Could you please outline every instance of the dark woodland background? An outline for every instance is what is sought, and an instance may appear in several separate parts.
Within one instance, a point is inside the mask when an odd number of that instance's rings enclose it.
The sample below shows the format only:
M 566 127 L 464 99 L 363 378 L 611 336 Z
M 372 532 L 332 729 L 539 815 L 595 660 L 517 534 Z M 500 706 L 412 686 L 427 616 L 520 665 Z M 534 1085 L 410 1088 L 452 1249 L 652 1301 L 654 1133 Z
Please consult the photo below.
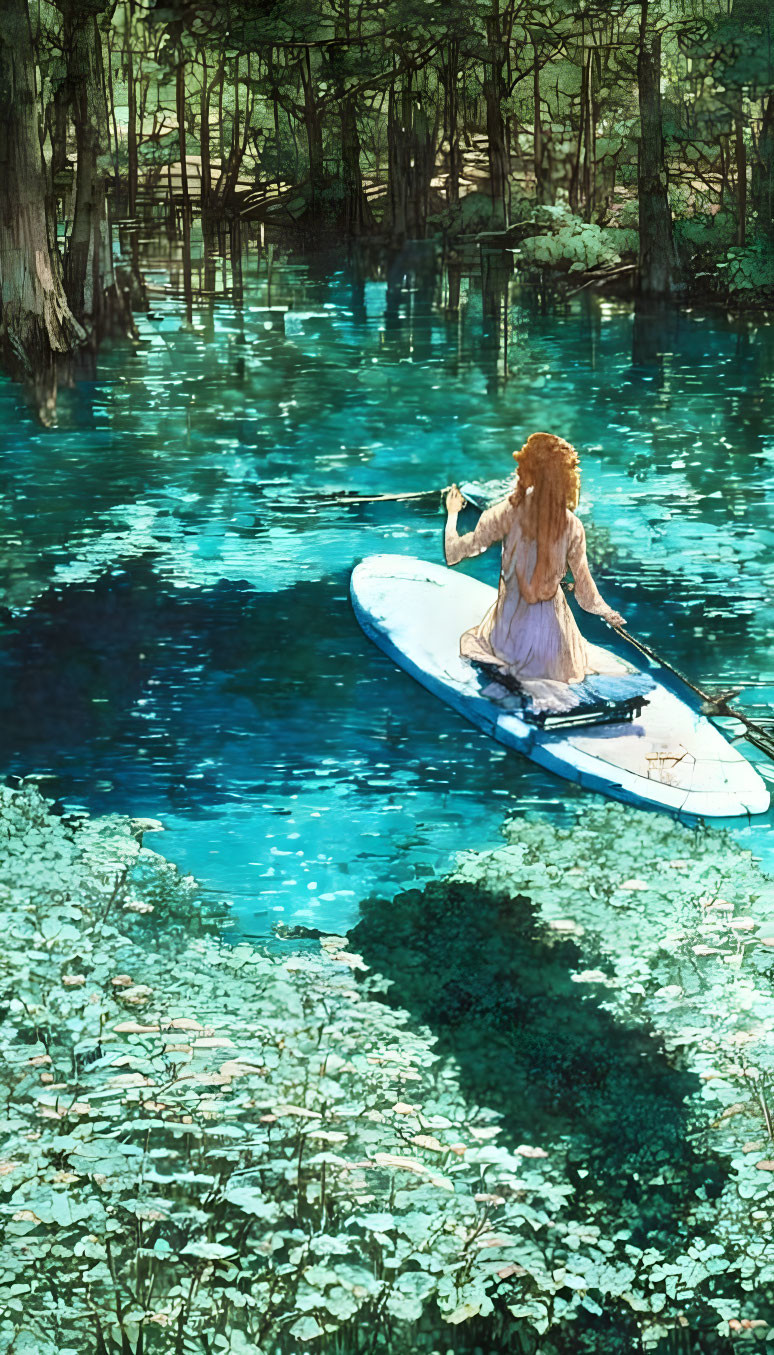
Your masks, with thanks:
M 468 235 L 513 249 L 524 273 L 563 274 L 658 296 L 703 294 L 761 303 L 773 290 L 774 81 L 771 5 L 762 0 L 563 4 L 444 0 L 208 5 L 5 0 L 0 17 L 1 312 L 0 341 L 7 366 L 39 379 L 53 358 L 96 343 L 107 330 L 130 329 L 132 305 L 142 304 L 140 280 L 114 275 L 109 224 L 164 213 L 184 230 L 194 211 L 208 232 L 236 223 L 292 224 L 308 242 L 365 236 L 389 249 L 409 240 L 437 239 L 449 248 Z

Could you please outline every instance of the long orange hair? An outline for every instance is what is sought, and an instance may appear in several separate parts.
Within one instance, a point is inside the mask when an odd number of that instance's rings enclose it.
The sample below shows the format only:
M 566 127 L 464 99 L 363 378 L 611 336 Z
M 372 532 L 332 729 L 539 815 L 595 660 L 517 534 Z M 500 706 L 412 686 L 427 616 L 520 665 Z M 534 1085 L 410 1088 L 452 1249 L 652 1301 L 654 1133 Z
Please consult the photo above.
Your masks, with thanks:
M 509 500 L 516 508 L 527 502 L 527 489 L 532 489 L 529 499 L 529 513 L 525 515 L 523 532 L 537 541 L 537 556 L 533 575 L 528 584 L 519 577 L 519 585 L 523 596 L 530 602 L 540 600 L 550 582 L 552 550 L 566 529 L 566 510 L 575 510 L 579 498 L 580 480 L 577 451 L 565 439 L 545 432 L 538 432 L 530 435 L 520 450 L 513 453 L 518 466 L 518 482 Z

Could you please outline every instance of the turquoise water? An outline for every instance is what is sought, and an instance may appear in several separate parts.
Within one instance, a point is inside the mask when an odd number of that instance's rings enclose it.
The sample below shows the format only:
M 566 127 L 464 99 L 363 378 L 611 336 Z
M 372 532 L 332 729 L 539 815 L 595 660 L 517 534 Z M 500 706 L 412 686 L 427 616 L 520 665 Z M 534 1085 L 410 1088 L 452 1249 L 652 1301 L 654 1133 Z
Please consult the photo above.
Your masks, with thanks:
M 458 849 L 495 846 L 506 810 L 554 816 L 598 799 L 503 751 L 392 667 L 362 636 L 348 607 L 348 572 L 361 557 L 386 549 L 441 560 L 443 516 L 437 493 L 412 503 L 347 503 L 347 497 L 436 490 L 452 481 L 509 474 L 511 451 L 534 429 L 547 428 L 570 438 L 582 453 L 584 519 L 599 588 L 635 631 L 708 687 L 741 686 L 745 708 L 764 711 L 774 697 L 774 615 L 767 573 L 772 549 L 774 340 L 768 323 L 696 311 L 636 312 L 631 304 L 582 295 L 544 314 L 512 285 L 505 324 L 507 351 L 497 340 L 477 271 L 462 279 L 460 313 L 449 311 L 445 271 L 410 278 L 330 258 L 277 257 L 253 247 L 243 258 L 240 289 L 225 259 L 205 272 L 196 259 L 188 302 L 178 249 L 151 239 L 141 246 L 150 311 L 137 315 L 138 340 L 103 347 L 94 374 L 60 393 L 57 427 L 40 428 L 12 383 L 0 384 L 4 486 L 0 515 L 0 564 L 6 604 L 0 672 L 1 761 L 9 774 L 35 773 L 69 805 L 159 818 L 167 832 L 148 841 L 202 881 L 209 895 L 231 899 L 239 926 L 260 936 L 276 922 L 342 930 L 353 923 L 361 897 L 444 874 Z M 774 850 L 770 814 L 733 831 L 771 866 Z M 494 581 L 499 563 L 493 553 L 465 568 Z M 587 638 L 606 644 L 610 634 L 595 618 L 582 618 Z M 771 766 L 747 744 L 744 750 L 770 779 Z

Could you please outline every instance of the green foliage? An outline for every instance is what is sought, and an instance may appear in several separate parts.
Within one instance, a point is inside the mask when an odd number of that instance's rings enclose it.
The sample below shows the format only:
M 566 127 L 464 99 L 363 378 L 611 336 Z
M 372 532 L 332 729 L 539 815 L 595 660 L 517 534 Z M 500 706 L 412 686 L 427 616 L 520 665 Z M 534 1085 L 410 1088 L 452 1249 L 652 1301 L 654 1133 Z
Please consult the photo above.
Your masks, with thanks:
M 637 230 L 639 223 L 639 201 L 634 197 L 626 197 L 620 204 L 616 204 L 611 211 L 609 222 L 617 227 L 626 230 Z
M 234 1347 L 296 1350 L 296 1342 L 321 1341 L 359 1321 L 381 1340 L 439 1311 L 452 1326 L 491 1312 L 497 1290 L 518 1317 L 526 1313 L 545 1327 L 548 1256 L 554 1245 L 553 1216 L 568 1193 L 547 1158 L 498 1146 L 497 1116 L 465 1106 L 454 1071 L 434 1053 L 431 1039 L 368 993 L 355 990 L 351 975 L 361 964 L 331 937 L 324 952 L 272 959 L 244 942 L 229 948 L 205 933 L 192 938 L 175 924 L 181 913 L 195 913 L 195 886 L 139 844 L 141 825 L 112 820 L 72 826 L 52 816 L 36 791 L 0 793 L 0 831 L 6 846 L 0 901 L 5 940 L 2 962 L 2 1078 L 7 1090 L 2 1163 L 3 1266 L 0 1275 L 0 1350 L 33 1347 L 43 1355 L 76 1346 L 85 1331 L 101 1331 L 109 1347 L 135 1350 L 142 1331 L 145 1351 L 204 1350 L 216 1330 Z M 501 1321 L 513 1321 L 501 1301 Z
M 156 139 L 146 139 L 139 147 L 139 164 L 150 166 L 166 166 L 178 162 L 180 158 L 180 146 L 178 132 L 174 130 Z
M 639 247 L 639 233 L 638 229 L 621 225 L 600 227 L 602 237 L 605 244 L 611 249 L 618 252 L 621 257 L 637 255 Z
M 142 845 L 142 821 L 63 821 L 31 787 L 0 791 L 2 953 L 0 1007 L 5 1102 L 0 1183 L 2 1227 L 0 1351 L 83 1349 L 84 1333 L 101 1331 L 106 1350 L 154 1352 L 228 1350 L 356 1349 L 363 1328 L 377 1348 L 431 1350 L 441 1330 L 472 1343 L 557 1351 L 553 1336 L 573 1322 L 583 1350 L 602 1315 L 631 1341 L 655 1342 L 688 1306 L 698 1322 L 756 1319 L 774 1282 L 764 1240 L 750 1230 L 750 1209 L 768 1219 L 772 1176 L 763 1151 L 739 1153 L 739 1141 L 765 1137 L 760 1106 L 747 1080 L 751 1066 L 762 1089 L 774 1068 L 764 1035 L 774 1014 L 765 946 L 756 942 L 748 915 L 762 909 L 771 889 L 748 856 L 719 833 L 691 833 L 665 820 L 613 807 L 589 813 L 568 829 L 514 819 L 503 849 L 462 858 L 456 878 L 366 909 L 354 939 L 383 972 L 370 971 L 342 938 L 326 937 L 320 951 L 280 956 L 221 942 L 197 908 L 195 884 Z M 631 1222 L 639 1209 L 590 1156 L 582 1172 L 551 1107 L 554 1091 L 534 1081 L 553 1024 L 570 1034 L 584 1007 L 572 1073 L 581 1098 L 595 1094 L 576 1073 L 590 1017 L 605 1042 L 608 1083 L 632 1039 L 633 1077 L 661 1099 L 662 1108 L 636 1158 L 667 1212 L 645 1237 Z M 510 1111 L 494 1108 L 474 1079 L 475 1037 L 480 1061 L 497 1068 L 507 1091 L 512 1063 L 533 1068 L 533 1080 Z M 632 1021 L 699 1065 L 664 1102 L 663 1073 L 651 1080 L 655 1047 L 638 1046 Z M 491 1001 L 475 1022 L 465 1019 L 464 993 L 483 963 L 491 968 Z M 669 1183 L 688 1172 L 695 1185 L 676 1220 Z M 671 1115 L 686 1130 L 686 1148 L 658 1150 Z M 535 1098 L 542 1114 L 522 1143 L 513 1136 L 513 1115 L 525 1122 Z M 541 981 L 555 996 L 539 1022 Z M 589 1349 L 619 1349 L 596 1335 Z M 706 1167 L 708 1114 L 714 1125 Z
M 587 222 L 576 216 L 564 205 L 537 207 L 534 219 L 539 223 L 553 224 L 555 228 L 549 233 L 541 233 L 525 239 L 516 252 L 517 264 L 535 267 L 547 267 L 566 272 L 584 272 L 592 269 L 613 266 L 621 261 L 620 247 L 631 248 L 632 233 L 621 231 Z
M 726 833 L 687 829 L 655 815 L 609 806 L 575 813 L 564 830 L 542 820 L 511 819 L 506 846 L 489 853 L 464 853 L 454 878 L 384 903 L 370 901 L 352 939 L 365 958 L 392 980 L 386 999 L 408 1008 L 439 1037 L 439 1048 L 457 1060 L 466 1095 L 500 1108 L 504 1135 L 564 1148 L 567 1179 L 575 1186 L 564 1217 L 582 1220 L 565 1269 L 586 1278 L 585 1297 L 610 1316 L 618 1303 L 641 1315 L 646 1345 L 687 1313 L 691 1329 L 767 1330 L 774 1308 L 774 1272 L 769 1259 L 774 1193 L 770 1121 L 774 1060 L 767 1035 L 773 1016 L 774 885 Z M 611 1242 L 603 1262 L 590 1238 Z
M 735 235 L 736 225 L 734 216 L 728 212 L 719 212 L 714 214 L 697 214 L 678 219 L 675 223 L 675 238 L 678 248 L 684 248 L 686 253 L 695 255 L 697 251 L 706 252 L 717 257 L 732 244 Z
M 774 251 L 768 241 L 758 241 L 744 247 L 734 247 L 727 249 L 723 258 L 716 264 L 721 276 L 720 285 L 734 297 L 748 297 L 754 294 L 763 295 L 768 297 L 774 294 Z

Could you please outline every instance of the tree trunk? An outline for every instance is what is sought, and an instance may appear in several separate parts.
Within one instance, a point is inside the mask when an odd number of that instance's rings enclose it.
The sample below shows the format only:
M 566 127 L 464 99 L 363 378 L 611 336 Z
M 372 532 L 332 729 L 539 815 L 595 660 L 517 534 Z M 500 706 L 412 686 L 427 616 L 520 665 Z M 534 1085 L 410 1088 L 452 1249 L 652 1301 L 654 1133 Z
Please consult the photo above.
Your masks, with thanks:
M 69 96 L 66 79 L 63 78 L 55 87 L 53 91 L 50 116 L 51 154 L 51 174 L 54 184 L 67 168 L 67 139 Z
M 774 94 L 770 94 L 765 103 L 760 131 L 757 141 L 752 172 L 751 197 L 758 231 L 769 241 L 774 240 Z
M 407 146 L 407 138 L 401 115 L 402 103 L 396 84 L 396 71 L 393 63 L 393 79 L 389 85 L 388 100 L 387 154 L 388 158 L 387 200 L 384 217 L 385 224 L 396 241 L 401 242 L 405 239 L 407 231 L 407 199 L 410 170 L 410 156 Z
M 485 66 L 484 88 L 491 191 L 494 227 L 505 226 L 507 217 L 506 208 L 506 196 L 508 177 L 508 169 L 502 105 L 504 94 L 503 69 L 505 57 L 504 46 L 501 36 L 499 12 L 496 7 L 494 13 L 488 16 L 486 20 L 488 55 Z
M 429 198 L 429 188 L 435 165 L 433 132 L 419 95 L 412 90 L 411 72 L 407 72 L 402 87 L 396 78 L 390 85 L 388 107 L 388 188 L 384 223 L 395 242 L 399 243 L 407 238 L 420 239 L 425 237 Z
M 306 131 L 309 163 L 309 179 L 311 194 L 311 209 L 313 217 L 319 213 L 324 182 L 324 170 L 322 124 L 318 106 L 311 64 L 310 48 L 306 47 L 300 67 L 304 101 L 304 122 Z
M 250 52 L 246 56 L 247 66 L 245 81 L 245 100 L 241 139 L 239 131 L 239 117 L 238 94 L 235 98 L 235 115 L 232 130 L 232 142 L 228 157 L 226 173 L 222 185 L 221 199 L 228 203 L 232 201 L 235 193 L 247 145 L 254 103 L 254 99 L 250 94 Z M 238 82 L 239 67 L 237 57 L 236 76 Z
M 594 79 L 594 48 L 589 48 L 586 66 L 586 87 L 584 133 L 583 182 L 584 218 L 587 222 L 592 220 L 594 206 L 594 176 L 595 138 L 593 105 L 594 101 L 593 89 Z
M 186 309 L 186 322 L 190 327 L 193 322 L 193 294 L 191 248 L 191 212 L 184 204 L 182 215 L 182 253 L 183 287 Z
M 642 0 L 638 65 L 640 128 L 638 163 L 639 229 L 639 289 L 644 295 L 667 295 L 673 286 L 674 248 L 671 216 L 667 190 L 667 170 L 664 145 L 660 88 L 661 70 L 661 36 L 648 30 L 648 0 Z
M 407 224 L 411 238 L 422 239 L 426 236 L 426 226 L 429 209 L 429 188 L 435 169 L 435 138 L 426 107 L 421 98 L 417 98 L 413 107 L 411 121 L 412 166 L 411 185 L 408 202 L 409 214 Z
M 69 307 L 61 279 L 58 256 L 52 244 L 45 208 L 46 184 L 38 126 L 38 104 L 27 0 L 4 0 L 0 7 L 0 102 L 4 111 L 0 123 L 0 175 L 3 183 L 0 198 L 0 350 L 12 371 L 34 377 L 52 367 L 53 355 L 70 353 L 86 338 Z
M 453 37 L 449 42 L 446 58 L 443 68 L 446 133 L 449 149 L 447 183 L 447 201 L 450 207 L 456 207 L 460 200 L 460 179 L 462 167 L 460 144 L 459 115 L 459 40 Z
M 127 138 L 128 164 L 128 200 L 127 205 L 129 218 L 135 217 L 136 213 L 138 186 L 138 148 L 137 101 L 131 31 L 133 11 L 133 0 L 129 0 L 129 4 L 125 8 L 125 62 L 127 85 L 128 115 Z
M 185 78 L 186 68 L 182 52 L 179 50 L 176 74 L 176 110 L 180 159 L 182 204 L 184 213 L 190 213 L 190 203 L 187 166 L 187 141 L 185 115 Z
M 113 163 L 114 183 L 117 192 L 119 185 L 119 136 L 115 103 L 113 95 L 114 91 L 113 72 L 113 54 L 112 35 L 108 31 L 107 38 L 108 59 L 107 76 L 103 61 L 101 69 L 103 94 L 108 116 L 108 141 L 107 150 L 111 157 Z M 109 133 L 112 125 L 112 139 Z
M 281 159 L 281 139 L 279 113 L 279 107 L 278 90 L 275 84 L 272 90 L 273 117 L 275 141 L 276 165 L 276 184 L 277 192 L 280 193 L 282 188 L 281 169 L 280 171 Z
M 200 140 L 201 162 L 200 192 L 201 208 L 203 213 L 209 209 L 212 183 L 210 133 L 210 90 L 209 86 L 206 53 L 202 51 L 202 79 L 200 105 Z
M 533 103 L 534 107 L 533 146 L 534 169 L 536 192 L 536 203 L 541 204 L 546 202 L 544 182 L 543 159 L 543 142 L 541 116 L 540 70 L 538 59 L 537 42 L 533 34 L 532 40 L 533 54 Z
M 573 212 L 577 213 L 581 194 L 580 188 L 582 155 L 586 120 L 587 86 L 587 65 L 585 53 L 585 35 L 581 32 L 584 39 L 583 56 L 581 68 L 580 103 L 576 150 L 572 163 L 570 180 L 568 192 L 569 204 Z
M 746 148 L 744 138 L 744 128 L 743 117 L 741 109 L 735 123 L 736 186 L 736 213 L 737 219 L 736 244 L 744 248 L 746 241 L 747 185 L 747 163 Z
M 101 38 L 95 14 L 85 14 L 78 4 L 68 6 L 70 37 L 66 50 L 73 101 L 72 113 L 75 126 L 77 157 L 74 217 L 65 263 L 64 276 L 66 292 L 73 312 L 90 330 L 95 341 L 114 325 L 130 329 L 126 304 L 117 287 L 113 268 L 104 171 L 99 164 L 100 151 L 107 143 L 107 108 L 102 77 L 102 51 Z
M 229 230 L 229 250 L 231 266 L 231 299 L 236 307 L 240 309 L 243 305 L 244 294 L 242 256 L 243 250 L 243 234 L 242 223 L 238 217 L 233 217 L 230 223 Z M 242 339 L 245 334 L 242 330 Z
M 354 99 L 341 90 L 339 96 L 342 153 L 341 158 L 342 183 L 344 194 L 343 225 L 349 235 L 363 234 L 373 226 L 373 217 L 364 190 L 360 161 L 361 146 L 359 137 Z

